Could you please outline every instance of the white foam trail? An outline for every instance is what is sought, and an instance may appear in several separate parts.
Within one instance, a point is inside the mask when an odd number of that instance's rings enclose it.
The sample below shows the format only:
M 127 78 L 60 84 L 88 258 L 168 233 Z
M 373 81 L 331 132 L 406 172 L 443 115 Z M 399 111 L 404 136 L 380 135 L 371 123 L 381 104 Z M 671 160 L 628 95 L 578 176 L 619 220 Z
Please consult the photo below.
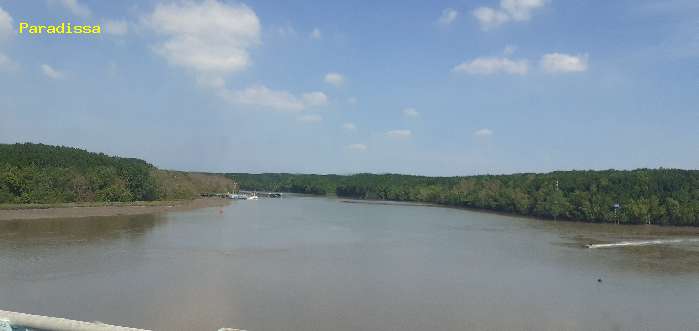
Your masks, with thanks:
M 601 244 L 591 244 L 585 245 L 589 248 L 610 248 L 614 247 L 637 246 L 655 245 L 670 244 L 688 242 L 695 242 L 699 241 L 699 238 L 694 238 L 690 239 L 665 239 L 638 241 L 624 241 L 615 243 Z

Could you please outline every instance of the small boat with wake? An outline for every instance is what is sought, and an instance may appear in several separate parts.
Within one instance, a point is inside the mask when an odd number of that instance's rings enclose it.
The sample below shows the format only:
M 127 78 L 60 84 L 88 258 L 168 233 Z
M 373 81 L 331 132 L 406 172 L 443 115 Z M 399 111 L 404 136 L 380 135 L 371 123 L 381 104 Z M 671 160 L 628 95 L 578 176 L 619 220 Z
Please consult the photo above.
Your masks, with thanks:
M 699 238 L 685 238 L 681 239 L 662 239 L 648 240 L 626 241 L 622 241 L 614 243 L 588 244 L 584 246 L 592 249 L 601 248 L 629 247 L 645 246 L 654 245 L 662 245 L 677 244 L 691 242 L 699 242 Z

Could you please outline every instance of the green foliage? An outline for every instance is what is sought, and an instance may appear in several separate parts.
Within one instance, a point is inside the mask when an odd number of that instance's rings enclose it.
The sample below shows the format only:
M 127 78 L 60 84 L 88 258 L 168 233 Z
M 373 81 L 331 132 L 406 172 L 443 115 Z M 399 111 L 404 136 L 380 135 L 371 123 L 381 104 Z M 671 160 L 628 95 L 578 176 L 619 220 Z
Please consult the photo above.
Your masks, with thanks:
M 300 193 L 320 195 L 330 194 L 335 192 L 335 183 L 342 176 L 330 175 L 302 175 L 281 173 L 277 174 L 259 174 L 261 175 L 251 174 L 237 173 L 235 174 L 227 174 L 227 176 L 239 184 L 241 189 L 251 189 L 269 191 L 278 191 Z
M 202 193 L 211 193 L 234 192 L 238 191 L 238 184 L 229 178 L 219 175 L 160 170 L 155 169 L 152 173 L 157 185 L 157 189 L 163 199 L 171 200 L 184 199 L 189 199 L 198 196 Z
M 387 174 L 383 175 L 361 174 L 347 176 L 331 175 L 261 174 L 228 174 L 229 177 L 239 182 L 241 189 L 279 191 L 316 194 L 335 194 L 349 198 L 425 202 L 511 213 L 550 219 L 564 219 L 594 222 L 645 223 L 667 225 L 699 225 L 699 171 L 660 168 L 625 171 L 561 171 L 543 174 L 490 175 L 463 177 L 431 177 Z M 615 213 L 613 206 L 618 202 L 622 207 Z
M 162 171 L 139 159 L 115 157 L 99 153 L 92 153 L 74 148 L 27 143 L 10 145 L 0 144 L 0 203 L 43 203 L 88 202 L 98 201 L 105 202 L 151 201 L 161 199 L 189 199 L 205 192 L 223 192 L 236 189 L 235 182 L 222 176 L 212 175 Z
M 152 200 L 159 198 L 150 172 L 154 167 L 142 160 L 109 156 L 104 154 L 92 153 L 74 148 L 27 143 L 10 145 L 0 144 L 0 203 L 48 203 L 94 201 L 119 201 Z
M 192 198 L 200 193 L 236 191 L 239 183 L 241 189 L 291 192 L 324 195 L 329 194 L 360 199 L 369 199 L 426 202 L 505 212 L 554 219 L 566 219 L 595 222 L 646 223 L 666 225 L 699 225 L 699 171 L 671 169 L 641 169 L 630 171 L 564 171 L 541 174 L 522 174 L 491 176 L 449 177 L 431 177 L 389 174 L 325 175 L 273 174 L 228 174 L 224 176 L 159 170 L 142 160 L 109 156 L 73 148 L 33 144 L 0 145 L 0 203 L 60 203 L 65 202 L 124 201 Z M 622 207 L 615 212 L 612 206 L 618 202 Z

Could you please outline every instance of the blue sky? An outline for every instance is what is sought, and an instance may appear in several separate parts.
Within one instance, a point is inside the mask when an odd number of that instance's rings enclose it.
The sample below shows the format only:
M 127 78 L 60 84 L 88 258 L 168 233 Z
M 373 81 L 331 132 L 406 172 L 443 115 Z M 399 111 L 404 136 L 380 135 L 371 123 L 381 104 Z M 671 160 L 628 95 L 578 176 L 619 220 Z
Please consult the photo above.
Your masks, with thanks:
M 100 1 L 72 0 L 0 1 L 0 142 L 37 142 L 74 146 L 112 154 L 142 158 L 162 168 L 209 171 L 337 173 L 386 172 L 433 175 L 460 175 L 580 169 L 659 167 L 699 168 L 699 2 L 694 0 L 642 1 L 481 0 L 475 1 Z M 33 24 L 100 24 L 104 31 L 98 36 L 17 34 L 18 24 L 23 21 Z

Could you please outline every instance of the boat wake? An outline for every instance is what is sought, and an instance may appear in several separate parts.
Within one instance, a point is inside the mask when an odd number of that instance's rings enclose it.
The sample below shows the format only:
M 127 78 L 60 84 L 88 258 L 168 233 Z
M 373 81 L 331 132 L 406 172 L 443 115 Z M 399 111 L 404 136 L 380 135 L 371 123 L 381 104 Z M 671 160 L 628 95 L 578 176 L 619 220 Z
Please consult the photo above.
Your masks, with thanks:
M 699 238 L 692 238 L 690 239 L 662 239 L 654 240 L 632 241 L 624 241 L 615 243 L 599 244 L 589 244 L 585 246 L 588 248 L 611 248 L 616 247 L 639 246 L 655 245 L 672 244 L 691 242 L 699 242 Z

